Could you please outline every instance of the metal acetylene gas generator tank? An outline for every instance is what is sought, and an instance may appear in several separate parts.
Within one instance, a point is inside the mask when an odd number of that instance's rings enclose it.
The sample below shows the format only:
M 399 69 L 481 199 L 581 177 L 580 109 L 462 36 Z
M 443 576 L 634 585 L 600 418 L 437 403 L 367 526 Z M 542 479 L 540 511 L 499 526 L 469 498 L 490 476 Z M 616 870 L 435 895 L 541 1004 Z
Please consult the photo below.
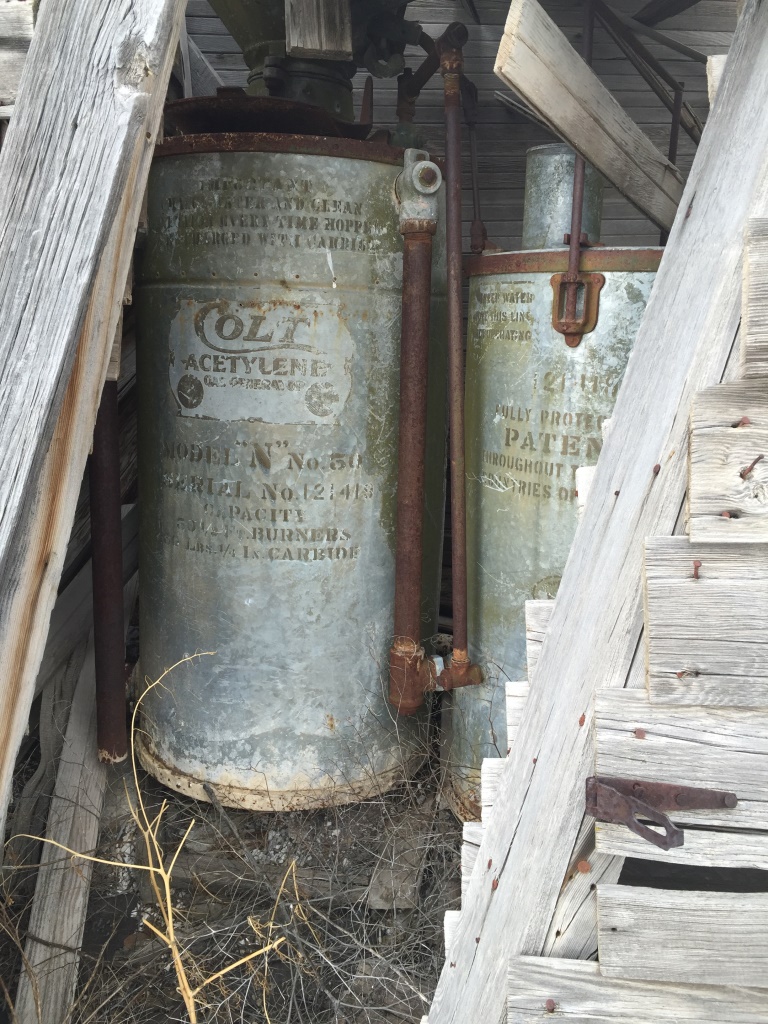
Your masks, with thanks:
M 364 799 L 397 783 L 425 756 L 423 713 L 399 719 L 386 698 L 393 627 L 403 238 L 399 218 L 404 153 L 383 143 L 343 138 L 234 132 L 171 136 L 158 149 L 149 184 L 149 227 L 138 298 L 139 330 L 141 542 L 141 669 L 150 681 L 187 658 L 142 698 L 141 760 L 151 773 L 174 789 L 205 799 L 208 784 L 225 804 L 257 810 L 288 810 Z M 434 632 L 438 591 L 445 460 L 444 246 L 439 229 L 434 242 L 426 470 L 423 636 Z M 406 168 L 424 195 L 441 198 L 440 171 L 418 152 Z
M 466 469 L 468 556 L 468 611 L 470 656 L 483 666 L 484 684 L 446 695 L 444 707 L 444 748 L 452 806 L 464 818 L 478 816 L 482 759 L 506 756 L 505 682 L 526 680 L 525 601 L 555 597 L 577 523 L 575 469 L 596 463 L 602 444 L 601 427 L 611 412 L 654 279 L 662 250 L 591 246 L 600 236 L 601 180 L 587 167 L 583 193 L 582 228 L 590 244 L 578 254 L 577 330 L 564 324 L 565 280 L 569 265 L 568 237 L 574 188 L 574 153 L 561 144 L 533 148 L 528 154 L 523 244 L 527 251 L 481 255 L 468 259 L 469 292 L 466 393 Z

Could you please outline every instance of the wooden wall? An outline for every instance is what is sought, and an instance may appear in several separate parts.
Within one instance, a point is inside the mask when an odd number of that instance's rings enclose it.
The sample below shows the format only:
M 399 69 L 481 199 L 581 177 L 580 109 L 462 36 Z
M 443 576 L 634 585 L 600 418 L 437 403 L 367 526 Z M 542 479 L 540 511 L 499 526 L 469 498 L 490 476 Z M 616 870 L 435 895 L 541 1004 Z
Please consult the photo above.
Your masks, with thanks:
M 474 0 L 483 24 L 476 25 L 460 0 L 416 0 L 408 6 L 408 19 L 420 21 L 427 32 L 437 37 L 449 22 L 459 19 L 469 26 L 470 38 L 466 48 L 466 71 L 481 93 L 478 132 L 481 202 L 490 239 L 504 249 L 519 247 L 524 183 L 525 151 L 531 145 L 553 140 L 549 133 L 506 109 L 493 94 L 504 87 L 493 73 L 493 65 L 508 8 L 508 0 Z M 670 114 L 597 24 L 595 32 L 594 67 L 606 86 L 663 152 L 667 151 Z M 657 26 L 681 41 L 707 54 L 727 52 L 736 21 L 736 0 L 701 0 L 688 11 Z M 242 56 L 206 0 L 189 0 L 187 15 L 188 32 L 228 85 L 245 85 L 246 69 Z M 658 230 L 611 188 L 605 194 L 602 241 L 616 245 L 653 245 L 658 243 Z M 708 111 L 705 66 L 682 58 L 660 45 L 646 41 L 649 48 L 676 78 L 686 83 L 686 98 L 703 121 Z M 434 153 L 443 153 L 441 82 L 438 76 L 422 94 L 417 113 Z M 581 3 L 572 0 L 544 0 L 542 4 L 576 47 L 581 44 Z M 374 109 L 377 126 L 392 126 L 395 121 L 395 79 L 374 81 Z M 685 174 L 689 168 L 696 148 L 681 131 L 678 164 Z M 471 218 L 468 149 L 465 144 L 465 233 Z M 610 6 L 630 14 L 640 9 L 643 0 L 609 0 Z M 412 67 L 420 61 L 420 51 L 412 51 Z M 355 82 L 362 85 L 362 73 Z

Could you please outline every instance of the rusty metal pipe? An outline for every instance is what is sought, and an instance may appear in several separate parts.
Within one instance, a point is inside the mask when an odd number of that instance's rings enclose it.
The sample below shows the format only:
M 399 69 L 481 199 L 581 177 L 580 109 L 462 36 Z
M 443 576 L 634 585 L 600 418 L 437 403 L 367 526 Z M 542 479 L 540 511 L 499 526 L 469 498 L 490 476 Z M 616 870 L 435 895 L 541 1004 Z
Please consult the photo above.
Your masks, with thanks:
M 583 208 L 585 173 L 585 161 L 579 153 L 575 155 L 568 269 L 566 276 L 565 320 L 570 325 L 576 321 L 578 293 L 579 284 L 578 280 L 582 241 L 581 234 Z M 584 21 L 582 47 L 582 55 L 587 65 L 591 64 L 593 44 L 594 18 L 591 0 L 585 0 L 584 9 Z M 575 336 L 566 334 L 566 342 L 571 345 L 579 343 L 580 333 Z
M 445 128 L 447 291 L 450 460 L 451 474 L 452 580 L 454 626 L 452 663 L 468 665 L 467 604 L 466 498 L 465 475 L 464 379 L 462 327 L 461 114 L 460 80 L 463 69 L 463 47 L 468 37 L 467 28 L 458 22 L 449 26 L 437 42 L 444 85 Z
M 119 439 L 118 390 L 116 381 L 107 381 L 104 385 L 93 436 L 93 450 L 89 460 L 89 482 L 92 554 L 93 606 L 97 715 L 97 741 L 100 760 L 109 763 L 121 761 L 127 756 L 127 736 L 124 668 L 125 664 Z
M 432 234 L 428 231 L 408 231 L 404 233 L 397 502 L 394 628 L 395 639 L 390 654 L 390 701 L 402 715 L 413 713 L 423 705 L 425 685 L 421 669 L 424 653 L 421 647 L 421 593 L 426 426 L 431 287 Z

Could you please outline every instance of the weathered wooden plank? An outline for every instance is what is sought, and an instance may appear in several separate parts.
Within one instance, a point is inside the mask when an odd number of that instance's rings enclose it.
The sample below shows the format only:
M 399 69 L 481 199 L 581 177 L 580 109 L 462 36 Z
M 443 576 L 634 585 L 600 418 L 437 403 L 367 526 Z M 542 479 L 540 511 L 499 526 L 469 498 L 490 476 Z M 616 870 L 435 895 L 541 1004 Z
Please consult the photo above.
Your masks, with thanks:
M 723 827 L 768 830 L 768 711 L 714 707 L 700 708 L 651 705 L 642 691 L 614 690 L 598 692 L 595 704 L 595 772 L 599 775 L 643 779 L 731 791 L 737 793 L 738 805 L 733 809 L 681 811 L 670 814 L 675 822 Z
M 596 849 L 593 818 L 584 817 L 549 930 L 542 948 L 543 955 L 551 957 L 564 957 L 578 959 L 594 959 L 597 955 L 597 882 L 617 883 L 623 866 L 623 859 Z
M 508 997 L 508 1024 L 537 1024 L 562 1018 L 575 1024 L 607 1024 L 614 1021 L 623 1024 L 656 1024 L 665 1020 L 673 1024 L 762 1024 L 765 1018 L 764 991 L 759 989 L 698 983 L 690 986 L 605 977 L 597 964 L 564 959 L 517 957 L 510 963 L 507 977 Z M 546 1009 L 549 999 L 554 1003 L 554 1010 Z
M 689 488 L 688 495 L 689 533 L 692 542 L 755 543 L 768 542 L 768 399 L 768 377 L 718 385 L 695 395 L 691 415 Z
M 293 57 L 316 58 L 331 60 L 350 60 L 352 56 L 352 30 L 350 0 L 333 0 L 332 4 L 324 0 L 285 0 L 286 52 Z
M 748 221 L 745 229 L 741 339 L 741 353 L 742 375 L 746 377 L 768 378 L 768 219 L 756 218 Z
M 645 640 L 649 698 L 652 703 L 690 705 L 717 705 L 747 708 L 768 708 L 768 639 L 765 626 L 768 615 L 768 545 L 692 544 L 685 538 L 648 538 L 645 555 Z
M 754 868 L 768 871 L 768 832 L 729 832 L 716 830 L 694 829 L 685 830 L 685 845 L 665 851 L 636 835 L 624 826 L 608 823 L 597 822 L 595 826 L 596 849 L 600 852 L 617 856 L 659 861 L 668 863 L 707 867 Z
M 444 915 L 444 941 L 446 957 L 449 957 L 455 939 L 461 915 L 461 911 L 446 911 Z
M 661 227 L 670 229 L 683 191 L 682 180 L 677 168 L 666 159 L 631 119 L 582 59 L 536 0 L 513 0 L 499 49 L 494 70 L 554 132 L 567 141 L 639 208 Z
M 501 788 L 472 879 L 453 952 L 456 967 L 443 969 L 430 1015 L 431 1024 L 498 1020 L 503 1010 L 504 965 L 513 954 L 542 949 L 582 822 L 585 778 L 595 770 L 591 735 L 593 697 L 596 686 L 623 687 L 642 628 L 641 572 L 645 537 L 672 533 L 684 500 L 687 472 L 686 440 L 690 405 L 695 392 L 719 380 L 735 338 L 740 316 L 740 269 L 743 225 L 760 201 L 768 151 L 768 124 L 762 116 L 762 91 L 768 78 L 768 8 L 749 0 L 731 48 L 729 68 L 696 157 L 682 203 L 686 213 L 674 225 L 614 410 L 612 430 L 602 451 L 585 514 L 569 556 L 536 672 L 536 700 L 528 701 L 516 741 L 505 763 Z M 491 859 L 500 883 L 493 891 L 482 868 Z M 723 204 L 723 180 L 736 184 Z
M 730 893 L 663 890 L 627 886 L 598 886 L 598 924 L 600 971 L 606 977 L 635 978 L 656 981 L 737 986 L 764 986 L 768 973 L 768 893 Z
M 215 95 L 218 88 L 224 84 L 221 77 L 212 66 L 192 38 L 188 36 L 187 43 L 190 65 L 192 95 L 196 96 Z
M 461 893 L 463 899 L 469 884 L 469 880 L 476 861 L 482 839 L 484 825 L 478 822 L 464 822 L 463 827 L 463 839 L 461 851 Z
M 554 601 L 550 600 L 529 600 L 525 603 L 526 655 L 529 684 L 532 680 L 544 640 L 546 636 L 552 612 Z
M 33 4 L 28 0 L 4 0 L 0 5 L 0 107 L 15 103 L 22 71 L 33 33 L 34 24 L 33 17 Z
M 712 54 L 707 57 L 706 71 L 707 75 L 707 88 L 708 98 L 710 106 L 713 104 L 716 96 L 725 67 L 727 59 L 727 54 Z
M 507 738 L 508 748 L 512 746 L 520 722 L 522 717 L 529 692 L 529 684 L 525 682 L 506 682 L 506 710 Z
M 16 750 L 24 730 L 86 458 L 120 308 L 145 183 L 183 13 L 183 0 L 120 0 L 105 7 L 93 0 L 75 4 L 43 4 L 24 70 L 16 110 L 0 154 L 0 177 L 8 200 L 0 208 L 0 446 L 6 454 L 0 488 L 0 648 L 6 683 L 0 696 L 0 826 L 4 818 Z
M 87 860 L 75 858 L 47 843 L 43 850 L 29 923 L 23 972 L 20 977 L 15 1009 L 15 1024 L 64 1024 L 69 1018 L 75 988 L 93 864 Z M 93 635 L 88 640 L 85 659 L 73 698 L 47 823 L 46 839 L 88 854 L 95 852 L 108 769 L 98 761 L 96 735 L 95 672 Z M 124 587 L 124 629 L 127 629 L 138 591 L 138 578 L 136 574 Z

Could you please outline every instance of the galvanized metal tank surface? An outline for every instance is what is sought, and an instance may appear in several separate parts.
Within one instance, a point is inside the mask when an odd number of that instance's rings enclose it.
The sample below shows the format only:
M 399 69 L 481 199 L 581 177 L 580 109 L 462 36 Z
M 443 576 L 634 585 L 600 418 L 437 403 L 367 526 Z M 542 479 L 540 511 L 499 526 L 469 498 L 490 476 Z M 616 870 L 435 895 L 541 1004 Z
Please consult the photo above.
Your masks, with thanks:
M 484 684 L 445 695 L 443 706 L 443 758 L 447 768 L 447 797 L 456 814 L 465 819 L 480 817 L 480 768 L 485 757 L 504 757 L 507 752 L 505 682 L 526 680 L 525 601 L 555 597 L 577 523 L 574 474 L 578 467 L 595 464 L 602 444 L 601 427 L 611 412 L 663 250 L 595 248 L 582 251 L 581 271 L 604 274 L 597 327 L 572 349 L 552 326 L 553 290 L 550 277 L 567 272 L 568 250 L 562 247 L 514 253 L 488 254 L 469 259 L 465 267 L 470 278 L 466 386 L 466 453 L 468 556 L 468 616 L 470 657 L 484 668 Z M 561 237 L 570 228 L 570 204 L 555 202 L 562 220 L 559 228 L 546 227 L 550 238 Z M 565 196 L 572 185 L 555 160 L 556 191 Z M 536 201 L 549 201 L 553 194 L 538 182 Z M 529 218 L 530 224 L 550 222 L 537 214 Z
M 526 154 L 525 196 L 522 235 L 522 250 L 528 250 L 562 247 L 565 233 L 570 231 L 575 153 L 568 145 L 558 143 L 531 147 Z M 603 178 L 590 164 L 585 165 L 585 183 L 582 210 L 582 231 L 592 243 L 599 240 L 601 226 Z
M 425 756 L 425 714 L 399 721 L 386 701 L 388 653 L 392 630 L 402 244 L 393 189 L 403 152 L 378 144 L 295 136 L 184 136 L 164 143 L 149 178 L 149 232 L 138 291 L 139 339 L 141 542 L 141 666 L 144 677 L 156 681 L 169 666 L 198 652 L 213 652 L 184 662 L 144 695 L 139 755 L 146 768 L 172 788 L 206 800 L 203 783 L 211 784 L 224 804 L 257 810 L 289 810 L 366 799 L 401 781 Z M 445 466 L 444 247 L 438 234 L 435 259 L 426 515 L 424 636 L 433 633 L 437 607 Z

